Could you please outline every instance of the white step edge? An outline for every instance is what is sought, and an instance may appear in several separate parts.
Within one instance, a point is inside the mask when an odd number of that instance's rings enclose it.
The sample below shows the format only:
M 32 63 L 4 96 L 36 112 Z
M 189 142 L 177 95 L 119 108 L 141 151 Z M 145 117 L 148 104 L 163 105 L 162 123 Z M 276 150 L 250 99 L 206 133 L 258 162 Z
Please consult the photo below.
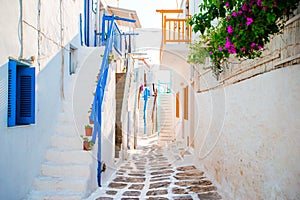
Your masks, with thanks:
M 56 178 L 63 177 L 67 177 L 72 178 L 70 177 L 82 178 L 86 178 L 90 176 L 90 165 L 88 164 L 66 164 L 56 163 L 46 162 L 42 164 L 41 169 L 41 174 L 42 176 L 51 177 L 58 177 Z

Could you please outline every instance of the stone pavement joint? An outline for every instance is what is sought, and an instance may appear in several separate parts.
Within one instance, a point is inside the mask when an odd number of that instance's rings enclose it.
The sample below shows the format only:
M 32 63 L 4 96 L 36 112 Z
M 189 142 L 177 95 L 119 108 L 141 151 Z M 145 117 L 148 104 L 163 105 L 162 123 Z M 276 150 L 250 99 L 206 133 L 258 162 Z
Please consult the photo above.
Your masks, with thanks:
M 124 200 L 128 199 L 132 200 L 136 199 L 159 200 L 166 200 L 170 199 L 179 200 L 192 200 L 196 199 L 205 200 L 218 200 L 223 198 L 217 191 L 217 187 L 213 185 L 213 183 L 204 176 L 204 172 L 198 169 L 193 165 L 182 166 L 178 167 L 174 166 L 174 161 L 171 160 L 166 156 L 164 147 L 156 145 L 143 147 L 138 153 L 134 152 L 129 158 L 117 171 L 114 176 L 111 183 L 107 186 L 103 188 L 103 192 L 97 196 L 96 200 L 102 200 L 119 199 Z

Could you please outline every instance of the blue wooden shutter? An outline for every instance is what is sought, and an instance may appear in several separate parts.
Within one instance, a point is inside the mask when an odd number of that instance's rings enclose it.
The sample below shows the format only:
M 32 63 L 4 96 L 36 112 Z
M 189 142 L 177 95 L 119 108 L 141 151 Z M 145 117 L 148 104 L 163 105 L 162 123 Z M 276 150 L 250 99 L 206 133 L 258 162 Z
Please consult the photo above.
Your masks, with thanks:
M 16 83 L 17 69 L 16 62 L 11 60 L 8 63 L 8 107 L 7 122 L 7 126 L 15 126 L 16 124 Z
M 35 123 L 35 68 L 31 67 L 29 68 L 20 68 L 18 69 L 17 80 L 17 116 L 16 121 L 17 119 L 17 124 L 30 124 Z

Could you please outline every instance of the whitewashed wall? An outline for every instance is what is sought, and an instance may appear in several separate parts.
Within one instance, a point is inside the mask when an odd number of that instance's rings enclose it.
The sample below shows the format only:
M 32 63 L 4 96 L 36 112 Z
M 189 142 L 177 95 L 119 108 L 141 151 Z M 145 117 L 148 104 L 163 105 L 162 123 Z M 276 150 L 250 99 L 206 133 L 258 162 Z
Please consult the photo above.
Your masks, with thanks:
M 102 185 L 104 186 L 108 185 L 108 179 L 109 181 L 111 176 L 116 170 L 115 159 L 115 130 L 116 108 L 116 101 L 115 94 L 116 82 L 115 73 L 116 69 L 116 65 L 114 62 L 110 67 L 108 77 L 103 104 L 102 106 L 103 110 L 102 115 L 103 119 L 102 120 L 102 146 L 101 148 L 102 162 L 105 162 L 106 166 L 106 171 L 102 175 Z
M 31 188 L 34 177 L 39 173 L 40 165 L 44 157 L 44 153 L 49 143 L 51 134 L 53 134 L 57 114 L 61 111 L 61 82 L 67 83 L 70 78 L 68 68 L 69 56 L 68 58 L 69 43 L 78 48 L 80 44 L 79 35 L 79 13 L 83 11 L 83 5 L 81 1 L 75 0 L 64 0 L 60 8 L 60 1 L 41 1 L 40 16 L 40 27 L 41 35 L 38 39 L 38 1 L 31 0 L 27 1 L 23 1 L 23 58 L 26 59 L 33 55 L 36 58 L 33 64 L 36 68 L 36 123 L 32 125 L 7 128 L 7 74 L 8 68 L 7 64 L 9 55 L 17 59 L 20 55 L 21 47 L 18 36 L 20 32 L 19 26 L 20 8 L 18 0 L 1 2 L 0 13 L 1 36 L 0 55 L 0 145 L 0 199 L 23 199 Z M 61 42 L 65 45 L 64 55 L 62 55 L 60 46 Z M 61 24 L 63 24 L 63 38 L 61 35 Z M 64 69 L 61 67 L 64 62 Z
M 204 169 L 222 186 L 219 188 L 229 194 L 228 199 L 300 199 L 300 167 L 299 163 L 300 147 L 300 92 L 300 65 L 295 65 L 272 71 L 240 83 L 207 92 L 200 93 L 196 95 L 196 103 L 198 108 L 195 121 L 196 129 L 195 133 L 196 141 L 195 153 L 199 163 L 203 165 Z

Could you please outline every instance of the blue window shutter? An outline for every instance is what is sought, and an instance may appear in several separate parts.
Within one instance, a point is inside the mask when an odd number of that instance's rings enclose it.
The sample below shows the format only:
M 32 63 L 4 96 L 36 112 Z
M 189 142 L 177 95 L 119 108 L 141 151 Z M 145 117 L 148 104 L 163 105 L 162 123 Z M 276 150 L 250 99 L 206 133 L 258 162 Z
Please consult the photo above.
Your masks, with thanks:
M 17 69 L 16 62 L 11 60 L 8 63 L 8 105 L 7 122 L 7 126 L 15 126 L 16 124 L 16 83 Z
M 35 123 L 35 68 L 31 67 L 29 68 L 20 68 L 18 69 L 17 80 L 17 114 L 16 121 L 17 119 L 17 124 L 30 124 Z

